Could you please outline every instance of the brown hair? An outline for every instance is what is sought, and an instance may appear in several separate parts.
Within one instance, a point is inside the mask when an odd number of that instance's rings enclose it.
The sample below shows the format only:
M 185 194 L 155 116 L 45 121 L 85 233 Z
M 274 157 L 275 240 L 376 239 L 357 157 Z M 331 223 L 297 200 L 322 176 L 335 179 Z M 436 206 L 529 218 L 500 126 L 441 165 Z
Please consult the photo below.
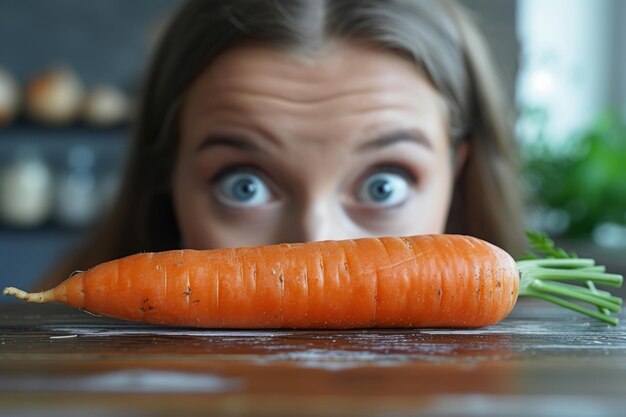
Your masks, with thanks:
M 60 281 L 74 270 L 85 269 L 101 262 L 138 252 L 167 250 L 179 247 L 180 238 L 170 195 L 170 179 L 176 154 L 178 110 L 181 98 L 194 80 L 219 54 L 239 41 L 252 40 L 291 50 L 314 48 L 331 38 L 363 40 L 388 48 L 407 57 L 416 63 L 416 68 L 426 74 L 445 99 L 449 110 L 450 134 L 454 141 L 469 141 L 469 154 L 455 185 L 447 232 L 473 235 L 487 240 L 515 254 L 519 253 L 522 240 L 521 205 L 516 179 L 515 155 L 510 120 L 485 43 L 467 12 L 452 0 L 349 0 L 335 1 L 313 0 L 192 0 L 183 4 L 173 17 L 163 35 L 153 57 L 140 98 L 131 151 L 120 193 L 112 211 L 83 248 L 57 267 L 48 278 L 47 285 Z

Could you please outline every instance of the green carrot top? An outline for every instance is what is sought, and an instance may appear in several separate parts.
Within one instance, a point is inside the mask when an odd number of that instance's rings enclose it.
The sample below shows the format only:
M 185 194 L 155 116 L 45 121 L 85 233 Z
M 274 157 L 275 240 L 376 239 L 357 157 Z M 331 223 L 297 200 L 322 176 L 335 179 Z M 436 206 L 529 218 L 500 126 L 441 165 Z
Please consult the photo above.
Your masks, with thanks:
M 618 274 L 606 273 L 604 266 L 596 265 L 594 259 L 582 259 L 573 254 L 556 247 L 554 243 L 547 235 L 528 231 L 526 233 L 531 249 L 517 263 L 521 274 L 520 295 L 545 300 L 616 326 L 620 320 L 615 316 L 620 313 L 623 300 L 619 297 L 613 296 L 609 292 L 597 289 L 596 284 L 614 287 L 621 287 L 624 278 Z M 583 304 L 590 304 L 597 309 L 589 308 Z

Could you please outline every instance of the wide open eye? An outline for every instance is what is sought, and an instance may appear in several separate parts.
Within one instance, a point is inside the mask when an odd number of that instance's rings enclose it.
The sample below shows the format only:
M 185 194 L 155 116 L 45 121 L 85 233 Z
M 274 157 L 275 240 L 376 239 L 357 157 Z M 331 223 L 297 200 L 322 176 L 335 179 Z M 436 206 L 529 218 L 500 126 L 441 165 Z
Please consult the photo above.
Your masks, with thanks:
M 260 176 L 251 172 L 243 171 L 235 171 L 222 174 L 216 183 L 215 192 L 216 197 L 221 203 L 235 208 L 254 207 L 266 204 L 271 200 L 272 194 L 268 186 Z
M 363 182 L 359 188 L 357 194 L 358 200 L 370 204 L 382 206 L 391 206 L 398 205 L 405 201 L 410 191 L 410 183 L 406 176 L 390 171 L 381 171 L 368 176 Z

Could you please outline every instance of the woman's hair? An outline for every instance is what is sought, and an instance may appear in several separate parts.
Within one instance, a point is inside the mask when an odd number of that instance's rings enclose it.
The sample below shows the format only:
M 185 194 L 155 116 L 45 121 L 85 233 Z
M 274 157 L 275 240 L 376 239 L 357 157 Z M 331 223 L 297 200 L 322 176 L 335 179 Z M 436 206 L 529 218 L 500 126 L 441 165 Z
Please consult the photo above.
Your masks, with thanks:
M 468 13 L 452 0 L 270 0 L 192 0 L 183 4 L 170 21 L 156 49 L 143 86 L 133 133 L 133 140 L 120 192 L 111 212 L 84 247 L 57 267 L 48 278 L 47 284 L 53 284 L 67 277 L 70 272 L 87 268 L 104 261 L 138 252 L 167 250 L 179 247 L 180 238 L 172 204 L 170 181 L 177 151 L 177 138 L 179 103 L 191 84 L 218 55 L 241 41 L 251 40 L 289 51 L 304 51 L 322 46 L 328 40 L 359 40 L 387 48 L 413 61 L 417 70 L 426 75 L 444 98 L 448 108 L 449 132 L 454 144 L 468 141 L 468 155 L 455 183 L 451 209 L 446 232 L 474 235 L 500 246 L 514 254 L 519 253 L 522 240 L 521 203 L 516 178 L 516 158 L 509 113 L 484 41 Z

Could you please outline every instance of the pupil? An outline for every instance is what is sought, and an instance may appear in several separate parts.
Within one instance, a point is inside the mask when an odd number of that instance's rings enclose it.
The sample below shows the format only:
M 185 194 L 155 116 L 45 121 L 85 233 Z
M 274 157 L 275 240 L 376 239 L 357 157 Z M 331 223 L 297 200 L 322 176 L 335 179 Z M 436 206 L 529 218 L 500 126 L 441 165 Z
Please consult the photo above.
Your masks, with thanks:
M 381 180 L 375 182 L 372 186 L 372 193 L 374 198 L 381 200 L 386 198 L 392 193 L 393 189 L 392 185 L 389 181 Z
M 253 181 L 247 180 L 240 180 L 236 188 L 236 196 L 245 199 L 247 199 L 251 197 L 255 194 L 256 190 L 256 185 Z

